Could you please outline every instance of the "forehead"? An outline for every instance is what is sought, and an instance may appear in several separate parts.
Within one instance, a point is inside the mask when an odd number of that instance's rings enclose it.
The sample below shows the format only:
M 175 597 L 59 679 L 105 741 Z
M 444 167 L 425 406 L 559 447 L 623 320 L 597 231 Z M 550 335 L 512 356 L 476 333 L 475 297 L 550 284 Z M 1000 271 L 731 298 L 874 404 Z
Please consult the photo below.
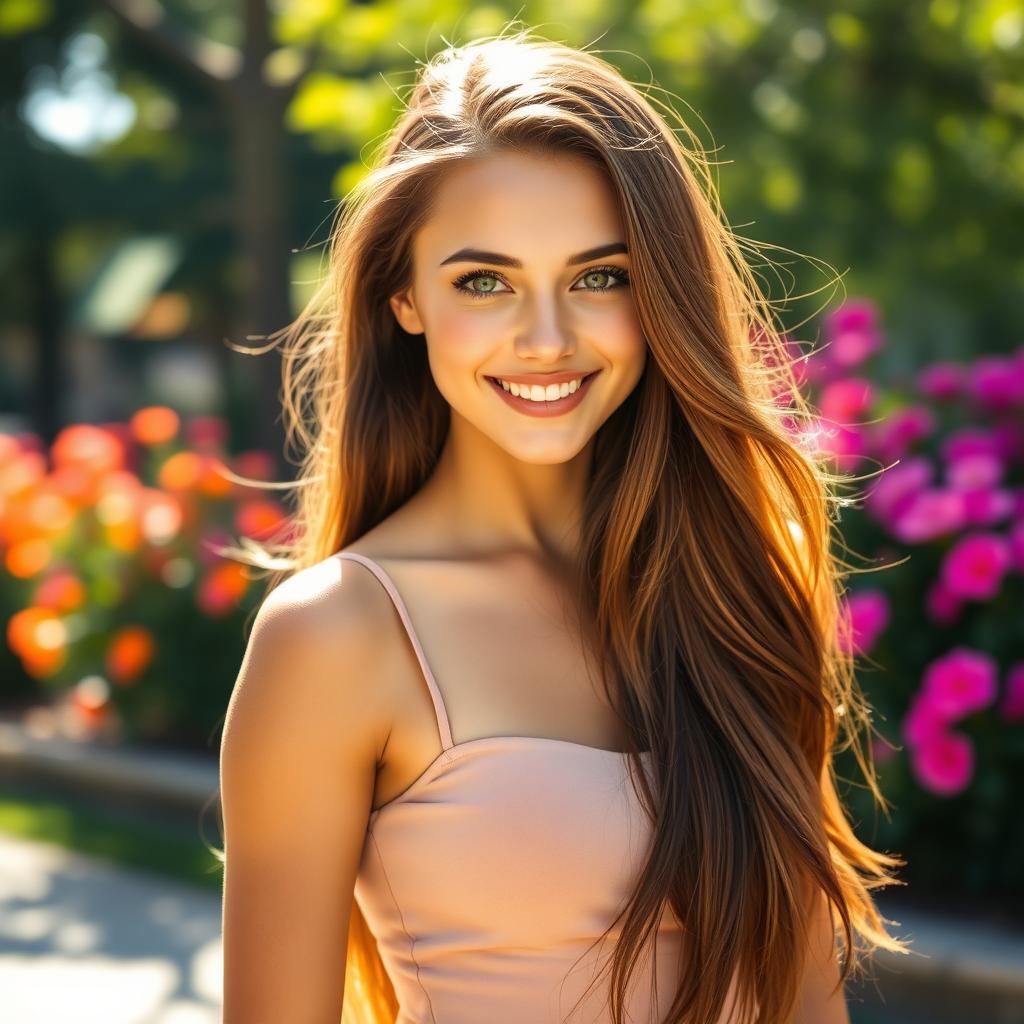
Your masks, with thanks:
M 559 256 L 624 238 L 616 194 L 604 172 L 592 163 L 576 155 L 498 152 L 456 164 L 441 177 L 429 215 L 413 243 L 418 256 L 442 258 L 461 245 L 492 249 L 532 262 L 540 256 Z

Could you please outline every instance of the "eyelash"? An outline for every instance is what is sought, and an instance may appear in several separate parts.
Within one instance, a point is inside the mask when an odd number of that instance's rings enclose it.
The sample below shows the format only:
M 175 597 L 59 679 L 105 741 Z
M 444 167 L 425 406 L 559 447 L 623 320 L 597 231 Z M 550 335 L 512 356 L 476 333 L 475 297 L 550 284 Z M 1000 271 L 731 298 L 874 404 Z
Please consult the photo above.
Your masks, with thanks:
M 507 283 L 497 274 L 492 271 L 481 269 L 476 269 L 465 273 L 453 282 L 453 288 L 473 298 L 487 298 L 501 292 L 481 292 L 463 287 L 466 283 L 477 277 L 490 277 L 500 281 L 508 287 Z M 585 271 L 581 278 L 592 273 L 605 273 L 618 278 L 620 284 L 593 288 L 585 288 L 581 290 L 600 293 L 628 285 L 629 281 L 629 274 L 623 268 L 614 266 L 595 266 Z

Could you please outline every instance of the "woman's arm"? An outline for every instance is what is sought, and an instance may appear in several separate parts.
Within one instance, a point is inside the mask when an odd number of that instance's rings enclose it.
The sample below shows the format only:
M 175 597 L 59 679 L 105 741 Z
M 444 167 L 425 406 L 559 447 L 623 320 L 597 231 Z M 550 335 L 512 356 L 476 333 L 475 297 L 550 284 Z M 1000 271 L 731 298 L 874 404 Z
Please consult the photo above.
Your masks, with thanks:
M 373 796 L 376 762 L 387 732 L 386 717 L 370 671 L 365 592 L 356 574 L 346 574 L 344 587 L 335 568 L 332 576 L 315 567 L 287 580 L 266 599 L 257 616 L 229 704 L 220 757 L 221 796 L 224 816 L 225 867 L 223 912 L 224 1024 L 279 1024 L 284 1021 L 335 1024 L 341 1019 L 349 921 L 354 886 Z
M 836 938 L 827 900 L 820 892 L 809 927 L 810 942 L 796 1013 L 790 1024 L 851 1024 L 843 988 L 836 988 L 840 974 L 840 966 Z

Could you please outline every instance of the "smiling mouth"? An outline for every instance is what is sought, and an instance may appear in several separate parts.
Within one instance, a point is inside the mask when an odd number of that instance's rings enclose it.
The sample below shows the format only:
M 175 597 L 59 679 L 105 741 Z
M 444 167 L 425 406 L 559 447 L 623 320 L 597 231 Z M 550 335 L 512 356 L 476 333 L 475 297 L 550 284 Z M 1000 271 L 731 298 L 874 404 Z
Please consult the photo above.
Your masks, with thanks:
M 487 379 L 496 387 L 512 397 L 522 397 L 512 395 L 512 392 L 506 390 L 501 383 L 501 379 L 493 376 L 485 375 Z M 588 380 L 595 376 L 601 370 L 596 370 L 589 373 L 579 375 L 580 382 L 576 390 L 581 390 Z M 543 404 L 547 401 L 561 401 L 566 397 L 570 397 L 577 392 L 571 392 L 566 396 L 559 396 L 558 398 L 549 400 L 545 398 L 536 404 Z M 529 387 L 538 385 L 518 385 L 521 387 Z M 525 402 L 531 399 L 524 399 Z M 546 387 L 541 384 L 540 387 Z
M 600 369 L 581 376 L 581 381 L 576 390 L 566 395 L 551 399 L 534 400 L 514 395 L 510 391 L 506 391 L 497 378 L 490 376 L 485 377 L 501 399 L 515 410 L 531 417 L 555 417 L 567 413 L 576 408 L 589 392 L 592 380 L 602 371 Z

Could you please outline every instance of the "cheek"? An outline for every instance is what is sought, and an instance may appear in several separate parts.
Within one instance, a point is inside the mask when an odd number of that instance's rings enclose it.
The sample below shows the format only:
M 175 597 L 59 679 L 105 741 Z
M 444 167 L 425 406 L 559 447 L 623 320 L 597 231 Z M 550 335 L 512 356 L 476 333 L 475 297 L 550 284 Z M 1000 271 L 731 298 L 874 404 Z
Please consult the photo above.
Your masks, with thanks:
M 595 324 L 593 335 L 603 354 L 610 364 L 620 368 L 635 380 L 639 377 L 645 363 L 647 348 L 645 339 L 632 302 L 624 302 L 604 311 L 599 324 Z
M 446 367 L 458 368 L 460 372 L 481 362 L 491 350 L 493 341 L 491 328 L 486 318 L 471 310 L 456 309 L 437 310 L 431 322 L 429 340 L 431 361 L 437 374 L 444 375 Z

